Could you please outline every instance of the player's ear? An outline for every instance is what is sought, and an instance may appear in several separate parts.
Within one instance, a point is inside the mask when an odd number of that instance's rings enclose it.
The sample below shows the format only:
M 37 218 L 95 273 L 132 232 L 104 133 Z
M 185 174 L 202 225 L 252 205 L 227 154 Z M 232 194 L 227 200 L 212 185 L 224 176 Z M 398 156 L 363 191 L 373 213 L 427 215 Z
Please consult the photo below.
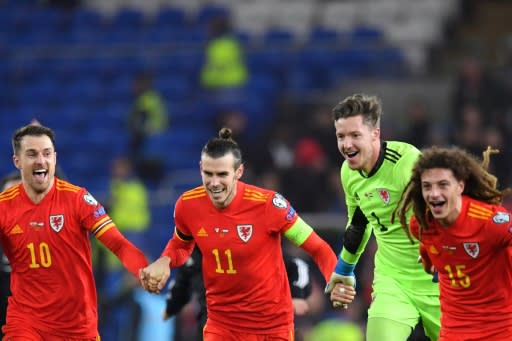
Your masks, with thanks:
M 244 164 L 242 164 L 236 169 L 235 174 L 237 180 L 238 180 L 242 177 L 244 170 Z
M 372 135 L 374 139 L 378 139 L 380 138 L 380 134 L 381 132 L 380 128 L 375 128 L 374 130 L 373 128 Z
M 465 182 L 461 180 L 459 182 L 458 180 L 459 194 L 462 194 L 464 191 L 465 186 Z
M 14 154 L 12 158 L 14 166 L 18 169 L 22 169 L 20 167 L 20 161 L 18 157 Z

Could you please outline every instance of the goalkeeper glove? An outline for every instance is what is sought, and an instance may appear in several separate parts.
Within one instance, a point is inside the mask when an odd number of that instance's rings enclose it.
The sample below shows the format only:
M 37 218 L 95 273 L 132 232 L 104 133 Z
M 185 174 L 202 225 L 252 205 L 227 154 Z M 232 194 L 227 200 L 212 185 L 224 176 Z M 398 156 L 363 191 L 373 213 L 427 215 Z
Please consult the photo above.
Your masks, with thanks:
M 355 275 L 353 271 L 355 267 L 355 264 L 351 264 L 347 263 L 342 259 L 340 258 L 337 264 L 325 289 L 325 293 L 331 293 L 336 283 L 341 283 L 345 285 L 351 286 L 355 288 L 356 282 Z

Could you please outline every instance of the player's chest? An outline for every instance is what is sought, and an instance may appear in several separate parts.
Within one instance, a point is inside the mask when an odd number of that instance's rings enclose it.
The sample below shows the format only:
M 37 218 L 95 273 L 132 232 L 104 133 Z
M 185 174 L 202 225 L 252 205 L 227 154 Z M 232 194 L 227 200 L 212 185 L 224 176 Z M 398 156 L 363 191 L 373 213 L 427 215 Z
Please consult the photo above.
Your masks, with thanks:
M 357 204 L 364 212 L 367 211 L 379 209 L 386 209 L 390 207 L 394 207 L 400 198 L 403 188 L 399 188 L 391 182 L 386 182 L 374 180 L 366 180 L 366 182 L 361 181 L 354 183 L 351 187 L 352 194 L 355 199 Z
M 208 221 L 198 221 L 189 227 L 196 243 L 203 249 L 213 249 L 220 246 L 241 249 L 247 251 L 261 249 L 273 238 L 263 222 L 254 221 L 253 219 L 236 219 L 224 218 Z
M 423 238 L 423 242 L 431 259 L 435 262 L 465 263 L 469 261 L 473 261 L 486 258 L 492 251 L 493 246 L 482 234 L 477 234 L 465 237 L 446 233 L 440 233 L 442 234 L 424 235 Z
M 23 209 L 14 210 L 11 214 L 8 215 L 2 228 L 8 240 L 48 240 L 54 238 L 59 238 L 64 235 L 68 234 L 71 230 L 75 229 L 71 211 L 62 206 L 56 205 L 52 206 L 36 206 Z

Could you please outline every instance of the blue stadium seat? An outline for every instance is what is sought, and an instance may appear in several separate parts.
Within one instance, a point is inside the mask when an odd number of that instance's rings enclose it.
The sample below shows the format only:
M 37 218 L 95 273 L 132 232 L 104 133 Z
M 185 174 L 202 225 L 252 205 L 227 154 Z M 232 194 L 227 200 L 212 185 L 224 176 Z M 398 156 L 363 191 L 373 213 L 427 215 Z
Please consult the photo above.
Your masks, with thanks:
M 262 42 L 262 48 L 266 49 L 275 47 L 282 48 L 292 48 L 296 42 L 294 33 L 288 30 L 281 28 L 270 28 L 263 33 Z
M 197 12 L 195 19 L 196 24 L 199 28 L 204 29 L 213 18 L 220 17 L 229 17 L 231 11 L 227 7 L 220 4 L 207 3 L 200 7 Z
M 384 32 L 380 29 L 376 27 L 370 26 L 364 26 L 360 25 L 353 28 L 352 33 L 352 38 L 354 42 L 361 43 L 371 44 L 375 45 L 384 41 Z
M 328 44 L 330 48 L 336 47 L 340 42 L 341 34 L 336 30 L 331 28 L 327 28 L 320 26 L 316 26 L 311 29 L 307 41 L 308 46 L 320 45 L 324 46 Z
M 182 28 L 188 25 L 187 19 L 187 15 L 184 9 L 177 7 L 166 6 L 161 8 L 155 16 L 153 21 L 151 22 L 152 26 L 159 30 L 163 30 L 169 28 Z
M 111 19 L 109 23 L 115 30 L 119 30 L 131 32 L 135 32 L 139 30 L 144 27 L 145 21 L 144 15 L 139 9 L 133 8 L 124 7 L 117 11 Z
M 185 75 L 178 74 L 174 76 L 168 75 L 161 77 L 157 77 L 154 82 L 155 87 L 167 101 L 171 102 L 183 100 L 185 98 L 189 98 L 193 96 L 194 87 L 191 80 Z

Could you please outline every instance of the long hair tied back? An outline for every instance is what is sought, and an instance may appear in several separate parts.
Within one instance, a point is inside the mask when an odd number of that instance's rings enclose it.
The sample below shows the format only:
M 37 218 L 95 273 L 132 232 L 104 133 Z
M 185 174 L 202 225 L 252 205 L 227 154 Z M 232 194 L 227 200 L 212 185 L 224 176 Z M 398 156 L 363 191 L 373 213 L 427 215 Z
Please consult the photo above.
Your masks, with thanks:
M 242 153 L 237 143 L 233 138 L 231 128 L 224 127 L 219 130 L 218 137 L 211 138 L 206 144 L 201 152 L 213 158 L 219 158 L 229 153 L 233 154 L 235 161 L 235 169 L 239 167 L 242 163 Z

